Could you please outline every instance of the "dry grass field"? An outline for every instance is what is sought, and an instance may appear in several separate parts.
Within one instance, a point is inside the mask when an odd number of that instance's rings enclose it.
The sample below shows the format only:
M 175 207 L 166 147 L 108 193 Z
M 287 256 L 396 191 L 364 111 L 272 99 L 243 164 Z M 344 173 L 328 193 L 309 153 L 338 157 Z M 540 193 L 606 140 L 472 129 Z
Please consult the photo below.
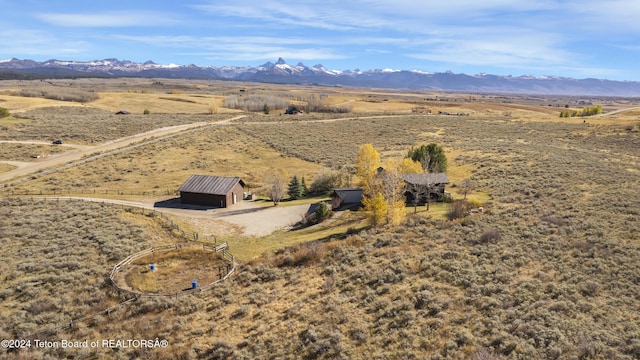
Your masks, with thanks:
M 17 117 L 0 120 L 0 140 L 36 141 L 64 135 L 66 142 L 88 145 L 112 140 L 158 127 L 232 117 L 228 109 L 210 115 L 206 107 L 238 92 L 263 93 L 299 101 L 309 96 L 325 96 L 326 105 L 349 104 L 353 110 L 350 114 L 309 114 L 286 116 L 277 111 L 247 114 L 245 118 L 128 150 L 1 189 L 0 241 L 5 259 L 0 267 L 0 339 L 17 339 L 82 318 L 72 328 L 37 334 L 40 340 L 167 339 L 167 348 L 97 348 L 0 350 L 0 358 L 223 359 L 365 359 L 640 359 L 640 113 L 637 99 L 407 93 L 298 86 L 131 79 L 81 80 L 52 81 L 54 87 L 70 86 L 83 91 L 96 87 L 99 98 L 81 105 L 54 107 L 41 99 L 2 94 L 29 86 L 26 81 L 0 85 L 0 99 Z M 404 156 L 409 147 L 436 141 L 445 148 L 449 162 L 450 192 L 459 200 L 461 180 L 471 179 L 474 189 L 468 197 L 482 203 L 485 212 L 450 221 L 445 219 L 446 205 L 408 209 L 405 223 L 395 227 L 369 228 L 361 211 L 349 212 L 318 226 L 280 231 L 260 238 L 229 236 L 230 249 L 242 262 L 237 275 L 208 292 L 176 298 L 142 298 L 126 304 L 108 284 L 110 268 L 127 255 L 152 246 L 184 241 L 161 218 L 99 203 L 52 201 L 10 195 L 22 191 L 101 197 L 100 191 L 121 190 L 120 198 L 162 200 L 192 173 L 240 176 L 255 190 L 275 168 L 306 178 L 309 183 L 322 171 L 352 168 L 358 145 L 371 142 L 384 158 Z M 565 105 L 579 110 L 581 100 L 604 105 L 604 116 L 562 119 L 558 115 Z M 22 155 L 37 149 L 2 143 L 0 161 L 26 160 Z M 146 258 L 129 279 L 140 288 L 158 286 L 149 277 Z M 187 230 L 196 232 L 206 219 L 171 217 Z M 191 277 L 184 259 L 164 259 L 181 272 Z M 123 118 L 112 114 L 126 104 L 134 113 Z M 411 111 L 416 106 L 432 109 L 432 115 Z M 94 315 L 111 306 L 112 312 Z M 193 267 L 207 268 L 194 260 Z

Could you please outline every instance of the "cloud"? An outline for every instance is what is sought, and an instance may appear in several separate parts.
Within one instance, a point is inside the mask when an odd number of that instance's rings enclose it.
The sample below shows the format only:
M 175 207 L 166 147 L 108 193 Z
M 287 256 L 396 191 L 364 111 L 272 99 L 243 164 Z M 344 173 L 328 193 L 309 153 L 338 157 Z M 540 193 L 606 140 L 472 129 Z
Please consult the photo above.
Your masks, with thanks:
M 260 59 L 272 60 L 281 57 L 288 57 L 303 60 L 344 59 L 345 55 L 338 53 L 326 43 L 311 41 L 305 38 L 291 37 L 241 36 L 236 37 L 232 36 L 203 37 L 193 36 L 139 36 L 117 35 L 112 38 L 171 49 L 181 55 L 197 56 L 209 59 L 226 60 L 253 60 Z
M 70 56 L 82 53 L 91 45 L 84 41 L 69 40 L 61 39 L 45 31 L 25 29 L 12 29 L 0 32 L 0 43 L 2 43 L 3 52 L 9 54 L 20 54 L 32 56 L 44 56 L 48 58 L 59 56 Z
M 163 13 L 148 11 L 113 11 L 115 12 L 93 13 L 45 13 L 35 14 L 36 18 L 52 25 L 67 27 L 137 27 L 166 25 L 179 23 L 178 21 Z

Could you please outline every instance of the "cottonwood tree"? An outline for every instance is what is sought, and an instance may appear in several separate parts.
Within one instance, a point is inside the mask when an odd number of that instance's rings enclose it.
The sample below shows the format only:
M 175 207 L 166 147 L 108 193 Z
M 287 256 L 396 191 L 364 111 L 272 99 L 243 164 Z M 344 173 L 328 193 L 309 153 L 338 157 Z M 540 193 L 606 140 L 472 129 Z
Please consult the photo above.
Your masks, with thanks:
M 386 202 L 382 193 L 379 192 L 370 196 L 364 196 L 362 201 L 365 209 L 370 213 L 369 219 L 370 225 L 377 226 L 382 225 L 386 223 L 386 218 L 388 211 Z
M 275 206 L 282 200 L 287 193 L 287 175 L 285 171 L 282 170 L 278 170 L 269 176 L 267 183 L 269 196 Z
M 375 149 L 372 144 L 363 144 L 358 150 L 355 162 L 356 170 L 356 174 L 360 180 L 361 185 L 365 194 L 372 195 L 372 191 L 371 187 L 373 179 L 377 171 L 377 169 L 381 166 L 379 153 Z
M 447 161 L 446 156 L 442 147 L 434 143 L 429 143 L 431 144 L 423 145 L 417 148 L 410 148 L 406 157 L 419 162 L 426 173 L 436 173 L 445 172 L 447 168 Z
M 417 164 L 410 160 L 389 159 L 381 167 L 379 155 L 370 143 L 360 147 L 356 160 L 356 172 L 361 181 L 363 189 L 363 202 L 366 210 L 370 211 L 370 222 L 373 226 L 384 224 L 396 225 L 401 223 L 406 214 L 405 206 L 403 173 L 406 171 L 411 172 L 421 172 L 421 167 Z
M 377 170 L 380 166 L 380 157 L 378 153 L 375 149 L 372 144 L 363 144 L 358 150 L 355 162 L 357 176 L 363 189 L 363 201 L 364 209 L 368 211 L 370 224 L 374 226 L 382 225 L 385 222 L 387 210 L 387 203 L 381 189 L 379 181 L 376 180 Z

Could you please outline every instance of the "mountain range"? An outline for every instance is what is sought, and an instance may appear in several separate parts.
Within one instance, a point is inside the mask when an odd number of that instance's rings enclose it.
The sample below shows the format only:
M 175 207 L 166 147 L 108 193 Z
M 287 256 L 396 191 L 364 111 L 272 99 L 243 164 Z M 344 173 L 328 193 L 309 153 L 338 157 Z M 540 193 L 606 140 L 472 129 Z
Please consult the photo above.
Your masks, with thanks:
M 636 97 L 640 95 L 640 82 L 630 81 L 616 81 L 590 78 L 580 79 L 552 76 L 504 76 L 484 74 L 471 75 L 448 72 L 429 73 L 424 71 L 380 69 L 362 71 L 358 69 L 354 70 L 330 70 L 322 65 L 307 66 L 301 63 L 294 66 L 289 64 L 281 58 L 275 63 L 269 62 L 259 66 L 225 66 L 221 67 L 188 65 L 163 65 L 148 61 L 140 64 L 126 60 L 110 59 L 90 61 L 73 61 L 49 60 L 41 62 L 11 58 L 0 61 L 0 79 L 31 79 L 87 77 L 131 77 L 230 80 L 290 84 L 314 84 L 328 86 L 339 86 L 419 90 L 428 90 L 530 94 L 577 95 Z

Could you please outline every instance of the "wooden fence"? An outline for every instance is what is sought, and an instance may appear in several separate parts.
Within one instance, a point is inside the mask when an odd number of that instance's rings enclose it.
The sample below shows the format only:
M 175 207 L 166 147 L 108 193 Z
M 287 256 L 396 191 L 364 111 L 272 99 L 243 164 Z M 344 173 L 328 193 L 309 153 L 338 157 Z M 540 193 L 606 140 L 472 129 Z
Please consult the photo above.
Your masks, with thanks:
M 217 246 L 213 246 L 206 244 L 201 245 L 202 249 L 212 251 L 216 253 L 221 253 L 222 258 L 230 264 L 226 269 L 226 273 L 217 280 L 204 286 L 173 293 L 151 293 L 134 291 L 122 288 L 117 282 L 115 277 L 118 272 L 137 259 L 154 253 L 167 252 L 175 250 L 201 248 L 199 246 L 169 245 L 146 249 L 129 256 L 114 266 L 110 274 L 110 282 L 116 289 L 120 293 L 135 297 L 155 297 L 159 296 L 178 297 L 183 295 L 202 292 L 210 289 L 217 284 L 225 280 L 235 273 L 236 267 L 235 257 L 228 252 L 228 242 Z
M 137 191 L 117 189 L 107 189 L 99 190 L 95 189 L 91 190 L 84 189 L 74 190 L 41 190 L 35 191 L 27 189 L 20 190 L 10 189 L 7 192 L 8 196 L 64 196 L 87 195 L 123 195 L 158 196 L 179 196 L 179 192 L 176 190 L 156 190 Z

